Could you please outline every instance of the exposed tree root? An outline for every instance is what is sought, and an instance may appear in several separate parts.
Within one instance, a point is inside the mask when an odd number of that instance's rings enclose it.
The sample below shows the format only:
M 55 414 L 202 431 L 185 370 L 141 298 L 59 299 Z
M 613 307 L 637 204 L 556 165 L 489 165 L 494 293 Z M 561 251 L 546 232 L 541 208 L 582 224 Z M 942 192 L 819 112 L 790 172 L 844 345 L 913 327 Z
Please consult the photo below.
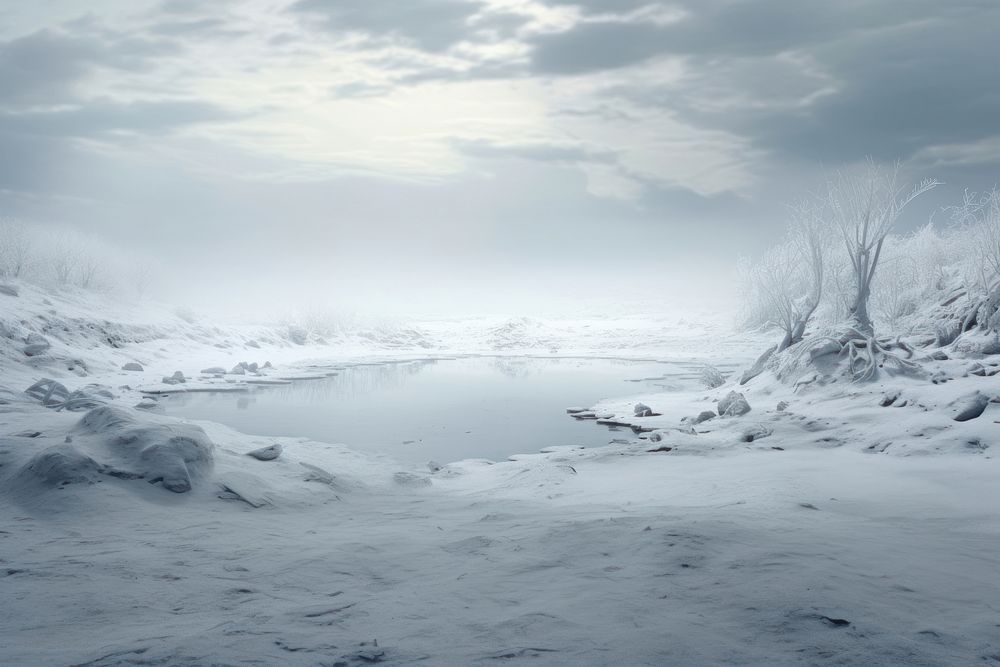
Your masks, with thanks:
M 808 346 L 800 346 L 792 362 L 797 364 L 806 353 L 810 353 L 811 361 L 827 354 L 836 354 L 840 357 L 846 357 L 852 381 L 859 382 L 874 380 L 884 371 L 893 374 L 917 374 L 921 372 L 921 366 L 913 360 L 916 354 L 914 348 L 897 337 L 894 341 L 888 337 L 880 339 L 851 328 L 840 337 L 826 336 L 811 339 Z

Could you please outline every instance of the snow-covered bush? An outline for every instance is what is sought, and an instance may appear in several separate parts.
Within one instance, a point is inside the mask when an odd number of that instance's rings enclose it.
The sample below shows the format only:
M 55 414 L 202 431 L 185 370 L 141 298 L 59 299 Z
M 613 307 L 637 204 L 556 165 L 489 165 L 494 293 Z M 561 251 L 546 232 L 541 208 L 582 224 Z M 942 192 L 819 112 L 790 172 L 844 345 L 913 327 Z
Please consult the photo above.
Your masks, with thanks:
M 0 279 L 17 278 L 23 277 L 32 266 L 33 240 L 26 226 L 22 223 L 12 220 L 1 220 L 0 225 Z
M 136 260 L 134 256 L 98 237 L 67 227 L 38 225 L 9 220 L 0 220 L 0 280 L 16 279 L 38 284 L 106 291 L 118 289 L 140 298 L 146 295 L 156 272 L 149 262 Z

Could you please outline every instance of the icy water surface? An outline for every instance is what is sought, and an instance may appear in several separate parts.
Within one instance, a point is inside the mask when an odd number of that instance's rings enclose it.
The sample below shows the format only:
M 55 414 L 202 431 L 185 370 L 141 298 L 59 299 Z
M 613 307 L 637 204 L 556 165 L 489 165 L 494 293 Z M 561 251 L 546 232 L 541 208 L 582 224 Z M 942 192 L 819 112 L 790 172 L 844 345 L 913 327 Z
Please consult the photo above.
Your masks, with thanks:
M 346 366 L 327 379 L 298 381 L 291 385 L 255 388 L 249 393 L 193 393 L 173 396 L 163 402 L 168 413 L 187 418 L 216 421 L 255 435 L 306 437 L 320 441 L 347 444 L 355 448 L 389 454 L 401 462 L 418 464 L 433 460 L 443 463 L 466 458 L 501 460 L 515 453 L 533 453 L 544 447 L 559 445 L 603 446 L 615 438 L 634 437 L 630 430 L 616 432 L 590 421 L 578 421 L 565 414 L 568 406 L 590 407 L 600 399 L 691 387 L 698 383 L 699 364 L 601 359 L 466 357 Z

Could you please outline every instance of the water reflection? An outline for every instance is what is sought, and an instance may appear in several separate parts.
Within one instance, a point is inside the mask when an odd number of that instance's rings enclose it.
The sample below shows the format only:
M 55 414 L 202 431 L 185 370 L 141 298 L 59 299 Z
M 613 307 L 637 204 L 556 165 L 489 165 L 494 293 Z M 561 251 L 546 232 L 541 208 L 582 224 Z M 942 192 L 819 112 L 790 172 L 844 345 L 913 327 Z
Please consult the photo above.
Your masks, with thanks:
M 454 359 L 425 360 L 337 366 L 337 374 L 323 379 L 298 381 L 290 385 L 256 386 L 246 393 L 181 394 L 162 401 L 168 413 L 190 418 L 215 420 L 252 434 L 305 437 L 328 442 L 338 442 L 391 455 L 404 462 L 419 464 L 431 459 L 446 461 L 475 457 L 502 459 L 511 454 L 532 452 L 551 445 L 598 446 L 608 444 L 612 437 L 623 437 L 597 425 L 566 418 L 567 405 L 591 405 L 603 398 L 646 393 L 660 385 L 682 388 L 698 385 L 690 365 L 601 359 L 502 357 L 467 357 Z

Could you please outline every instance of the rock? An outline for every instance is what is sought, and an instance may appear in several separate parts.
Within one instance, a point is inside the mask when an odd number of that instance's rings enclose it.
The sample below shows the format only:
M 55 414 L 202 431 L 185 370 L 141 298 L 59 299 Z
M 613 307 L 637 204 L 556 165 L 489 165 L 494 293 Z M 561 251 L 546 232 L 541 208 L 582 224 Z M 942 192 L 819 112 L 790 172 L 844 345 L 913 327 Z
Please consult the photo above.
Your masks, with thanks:
M 430 472 L 435 473 L 442 470 L 443 466 L 435 461 L 428 461 L 427 466 Z
M 63 384 L 51 379 L 43 379 L 30 386 L 24 393 L 33 398 L 39 401 L 46 406 L 54 406 L 64 404 L 69 398 L 69 391 Z
M 247 453 L 247 455 L 261 461 L 269 461 L 277 459 L 283 451 L 283 448 L 281 444 L 276 444 L 251 451 Z
M 273 504 L 267 488 L 263 481 L 257 477 L 236 471 L 230 471 L 219 476 L 216 480 L 221 488 L 222 492 L 218 497 L 224 500 L 236 500 L 244 502 L 254 508 L 258 508 Z
M 700 376 L 701 382 L 710 389 L 714 389 L 720 387 L 725 384 L 726 380 L 725 377 L 718 369 L 711 365 L 705 365 L 702 369 Z
M 0 284 L 0 294 L 12 297 L 19 297 L 19 291 L 15 286 L 7 284 Z
M 141 372 L 145 370 L 139 363 L 135 362 L 128 362 L 121 367 L 122 370 L 127 371 L 132 371 Z
M 34 333 L 28 336 L 25 340 L 26 344 L 22 351 L 25 355 L 30 357 L 42 355 L 50 349 L 51 345 L 45 337 Z
M 752 442 L 769 436 L 772 434 L 772 430 L 763 424 L 755 424 L 743 430 L 739 439 L 743 442 Z
M 673 448 L 669 446 L 661 446 L 653 449 L 645 450 L 649 453 L 670 452 Z
M 718 404 L 718 414 L 722 416 L 732 417 L 737 416 L 741 416 L 749 412 L 751 409 L 743 394 L 732 390 L 727 396 L 720 400 Z
M 989 397 L 977 391 L 976 393 L 958 401 L 958 413 L 952 418 L 956 421 L 962 422 L 977 418 L 982 415 L 990 401 Z
M 71 484 L 94 484 L 99 478 L 105 467 L 72 446 L 63 444 L 48 448 L 33 456 L 17 474 L 15 480 L 22 483 L 32 481 L 50 487 L 65 486 Z
M 239 375 L 245 375 L 246 371 L 242 364 L 237 364 L 230 372 L 230 374 Z
M 899 393 L 895 391 L 891 391 L 883 394 L 879 402 L 879 406 L 884 407 L 890 406 L 897 401 L 899 397 Z
M 272 362 L 266 361 L 262 367 L 262 368 L 267 369 L 273 368 L 273 367 L 271 363 Z
M 246 342 L 246 346 L 253 348 L 258 348 L 259 350 L 260 346 L 258 342 L 252 339 Z
M 713 411 L 707 410 L 699 413 L 693 420 L 694 424 L 699 424 L 714 418 L 718 415 Z
M 217 366 L 215 367 L 211 367 L 201 370 L 201 374 L 214 375 L 220 375 L 226 373 L 225 368 Z
M 175 373 L 171 376 L 164 377 L 162 380 L 163 384 L 174 385 L 184 383 L 186 383 L 186 379 L 181 371 L 175 371 Z
M 136 409 L 145 410 L 156 410 L 160 407 L 158 403 L 151 397 L 144 398 L 134 406 Z
M 645 417 L 652 416 L 653 412 L 651 408 L 642 403 L 637 403 L 634 407 L 634 415 L 637 417 Z
M 783 412 L 788 408 L 789 404 L 785 401 L 781 401 L 776 405 L 776 410 L 779 412 Z
M 651 442 L 659 442 L 663 439 L 661 433 L 657 432 L 653 432 L 648 435 L 648 440 Z
M 164 488 L 175 493 L 189 492 L 196 480 L 207 475 L 213 464 L 214 445 L 200 427 L 175 420 L 165 420 L 148 415 L 140 418 L 135 412 L 117 407 L 105 406 L 90 410 L 75 427 L 77 433 L 101 440 L 104 447 L 131 471 L 132 478 L 142 478 L 152 484 L 161 483 Z
M 246 370 L 247 370 L 251 372 L 256 372 L 259 370 L 259 366 L 257 362 L 252 362 L 246 366 Z

